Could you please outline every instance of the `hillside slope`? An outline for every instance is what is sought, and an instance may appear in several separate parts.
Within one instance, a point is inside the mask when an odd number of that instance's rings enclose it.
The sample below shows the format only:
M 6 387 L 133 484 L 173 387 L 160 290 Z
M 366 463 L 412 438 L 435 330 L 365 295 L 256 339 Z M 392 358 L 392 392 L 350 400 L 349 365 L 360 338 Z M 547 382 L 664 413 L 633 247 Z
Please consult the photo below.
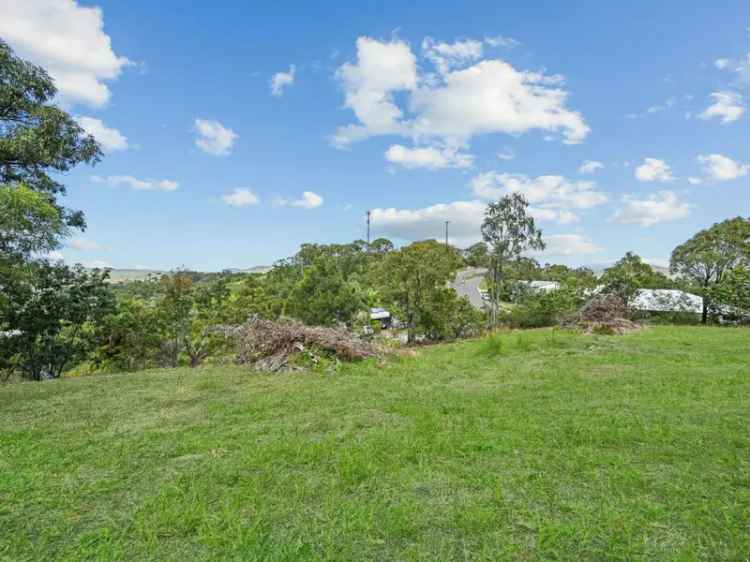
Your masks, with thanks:
M 258 376 L 234 367 L 168 370 L 0 386 L 0 560 L 19 560 L 392 559 L 564 559 L 591 560 L 740 559 L 750 551 L 750 330 L 726 328 L 658 327 L 622 337 L 591 337 L 552 331 L 512 333 L 493 345 L 479 340 L 423 349 L 414 357 L 346 366 L 336 372 Z

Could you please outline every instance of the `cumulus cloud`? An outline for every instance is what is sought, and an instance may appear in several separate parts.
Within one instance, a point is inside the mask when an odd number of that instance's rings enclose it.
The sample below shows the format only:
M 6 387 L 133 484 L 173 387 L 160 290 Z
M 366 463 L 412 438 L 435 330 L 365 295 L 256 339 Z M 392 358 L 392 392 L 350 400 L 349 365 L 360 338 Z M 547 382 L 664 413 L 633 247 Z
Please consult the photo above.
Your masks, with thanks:
M 661 191 L 644 199 L 637 199 L 631 196 L 624 196 L 623 201 L 626 205 L 617 211 L 612 218 L 612 221 L 622 224 L 637 224 L 647 227 L 664 222 L 668 222 L 687 217 L 689 213 L 690 205 L 680 201 L 677 195 L 671 191 Z
M 530 204 L 549 209 L 587 209 L 601 204 L 607 201 L 607 196 L 599 190 L 595 182 L 589 181 L 573 181 L 559 175 L 546 175 L 532 178 L 522 174 L 510 174 L 491 171 L 479 174 L 472 179 L 471 186 L 474 194 L 481 198 L 494 200 L 510 193 L 519 193 L 525 196 Z
M 472 166 L 474 158 L 472 155 L 458 152 L 455 148 L 447 147 L 442 149 L 435 147 L 420 147 L 410 148 L 400 145 L 392 145 L 387 150 L 385 154 L 386 160 L 392 163 L 397 164 L 406 168 L 425 168 L 433 170 L 445 168 L 468 168 Z
M 718 182 L 732 180 L 747 174 L 750 169 L 750 165 L 739 163 L 728 157 L 720 154 L 711 154 L 707 155 L 699 155 L 698 160 L 703 166 L 704 172 L 709 180 Z
M 593 242 L 589 237 L 579 234 L 557 234 L 542 237 L 546 244 L 546 249 L 539 254 L 549 257 L 563 257 L 587 255 L 595 254 L 601 252 L 602 248 Z
M 104 124 L 102 120 L 91 117 L 81 116 L 76 118 L 77 123 L 83 128 L 86 133 L 93 136 L 101 146 L 104 151 L 109 153 L 128 149 L 128 139 L 116 129 L 108 127 Z
M 102 247 L 98 243 L 94 241 L 81 238 L 74 238 L 67 243 L 68 247 L 81 251 L 94 251 L 102 249 Z
M 206 153 L 214 155 L 229 155 L 238 136 L 232 129 L 226 127 L 217 121 L 196 118 L 194 124 L 198 136 L 195 141 L 196 146 Z
M 311 191 L 305 191 L 299 199 L 291 200 L 283 198 L 279 198 L 275 201 L 277 205 L 294 207 L 306 209 L 313 209 L 321 206 L 324 202 L 323 197 Z
M 711 97 L 715 102 L 698 115 L 698 117 L 705 120 L 716 118 L 720 119 L 721 123 L 725 124 L 733 122 L 739 119 L 745 112 L 742 95 L 736 92 L 724 91 L 711 93 Z
M 250 190 L 246 188 L 236 188 L 230 193 L 222 196 L 222 200 L 230 206 L 241 207 L 258 204 L 259 198 Z
M 55 81 L 61 101 L 66 104 L 82 103 L 94 107 L 101 107 L 107 104 L 111 96 L 107 82 L 116 79 L 124 67 L 131 62 L 125 57 L 119 56 L 113 51 L 110 37 L 104 32 L 102 10 L 97 7 L 80 6 L 75 0 L 6 0 L 0 3 L 0 36 L 11 45 L 19 56 L 45 68 Z
M 273 75 L 270 81 L 270 88 L 273 96 L 279 97 L 283 94 L 286 87 L 293 85 L 295 78 L 296 69 L 295 65 L 290 65 L 288 72 L 278 72 Z
M 483 45 L 481 41 L 469 39 L 452 43 L 438 42 L 428 36 L 422 41 L 422 49 L 425 57 L 433 63 L 436 68 L 441 74 L 445 74 L 453 68 L 465 66 L 465 65 L 481 58 L 483 51 Z
M 653 158 L 645 158 L 644 163 L 638 166 L 635 171 L 635 176 L 639 181 L 646 182 L 666 182 L 674 180 L 670 166 L 665 161 Z
M 461 246 L 469 245 L 479 240 L 481 236 L 480 231 L 487 205 L 484 201 L 472 200 L 437 204 L 415 209 L 379 208 L 372 210 L 371 218 L 373 227 L 377 233 L 409 241 L 428 239 L 443 239 L 445 226 L 445 221 L 450 221 L 449 232 L 451 243 Z M 545 208 L 529 207 L 529 214 L 539 221 L 556 222 L 564 224 L 577 221 L 577 217 L 568 211 Z
M 578 169 L 579 174 L 593 174 L 597 170 L 603 168 L 604 164 L 600 161 L 586 160 L 582 164 Z
M 168 192 L 175 191 L 179 186 L 178 182 L 171 180 L 141 180 L 135 177 L 128 175 L 115 175 L 111 176 L 92 176 L 91 181 L 95 183 L 104 184 L 108 185 L 112 187 L 125 186 L 138 191 L 163 191 Z
M 568 93 L 560 87 L 563 81 L 560 76 L 518 70 L 501 59 L 478 60 L 482 55 L 481 43 L 470 40 L 449 44 L 427 38 L 423 46 L 425 54 L 438 67 L 438 74 L 419 74 L 416 57 L 408 44 L 401 40 L 381 41 L 361 36 L 357 41 L 357 62 L 343 64 L 336 73 L 345 93 L 345 106 L 354 112 L 358 122 L 338 128 L 331 141 L 340 148 L 373 136 L 396 135 L 427 142 L 439 142 L 444 146 L 465 146 L 474 135 L 496 133 L 521 134 L 535 129 L 560 133 L 566 143 L 573 144 L 583 141 L 590 131 L 580 113 L 566 108 Z M 406 93 L 405 102 L 400 106 L 393 94 Z

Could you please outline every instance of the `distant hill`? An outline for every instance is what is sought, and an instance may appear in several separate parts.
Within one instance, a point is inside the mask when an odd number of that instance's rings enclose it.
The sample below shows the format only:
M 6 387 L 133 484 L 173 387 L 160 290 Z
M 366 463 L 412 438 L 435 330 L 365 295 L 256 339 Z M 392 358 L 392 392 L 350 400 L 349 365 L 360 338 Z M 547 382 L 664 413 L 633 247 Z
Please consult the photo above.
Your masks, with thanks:
M 114 283 L 122 283 L 132 281 L 145 280 L 151 276 L 159 276 L 170 272 L 165 270 L 141 269 L 110 269 L 110 280 Z M 226 271 L 233 273 L 258 274 L 267 273 L 271 268 L 271 266 L 256 266 L 245 269 L 229 268 Z

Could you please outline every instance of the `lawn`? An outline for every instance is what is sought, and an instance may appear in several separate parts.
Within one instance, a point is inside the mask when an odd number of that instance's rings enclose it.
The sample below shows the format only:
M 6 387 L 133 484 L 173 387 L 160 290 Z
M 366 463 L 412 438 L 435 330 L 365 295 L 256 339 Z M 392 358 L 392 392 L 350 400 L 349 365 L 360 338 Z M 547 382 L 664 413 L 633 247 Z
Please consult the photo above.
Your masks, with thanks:
M 471 341 L 420 349 L 415 356 L 345 366 L 335 372 L 261 375 L 235 367 L 165 370 L 0 386 L 0 560 L 552 560 L 747 560 L 750 554 L 750 330 L 737 328 L 654 327 L 625 337 L 589 336 L 546 330 L 510 333 L 493 342 Z

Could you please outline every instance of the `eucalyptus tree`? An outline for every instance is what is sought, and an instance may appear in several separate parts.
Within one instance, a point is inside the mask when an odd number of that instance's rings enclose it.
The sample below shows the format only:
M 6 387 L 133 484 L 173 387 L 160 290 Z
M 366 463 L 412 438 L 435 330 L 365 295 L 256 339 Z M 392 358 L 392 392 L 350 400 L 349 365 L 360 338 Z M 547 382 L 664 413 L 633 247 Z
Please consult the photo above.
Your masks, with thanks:
M 533 217 L 528 214 L 528 203 L 524 196 L 518 193 L 512 193 L 505 196 L 498 201 L 489 203 L 486 209 L 484 220 L 481 227 L 482 238 L 488 245 L 490 249 L 490 273 L 491 295 L 493 306 L 493 323 L 497 318 L 497 305 L 500 294 L 500 285 L 503 280 L 503 273 L 511 263 L 519 260 L 526 251 L 542 251 L 546 246 L 542 238 L 542 232 L 537 228 Z

